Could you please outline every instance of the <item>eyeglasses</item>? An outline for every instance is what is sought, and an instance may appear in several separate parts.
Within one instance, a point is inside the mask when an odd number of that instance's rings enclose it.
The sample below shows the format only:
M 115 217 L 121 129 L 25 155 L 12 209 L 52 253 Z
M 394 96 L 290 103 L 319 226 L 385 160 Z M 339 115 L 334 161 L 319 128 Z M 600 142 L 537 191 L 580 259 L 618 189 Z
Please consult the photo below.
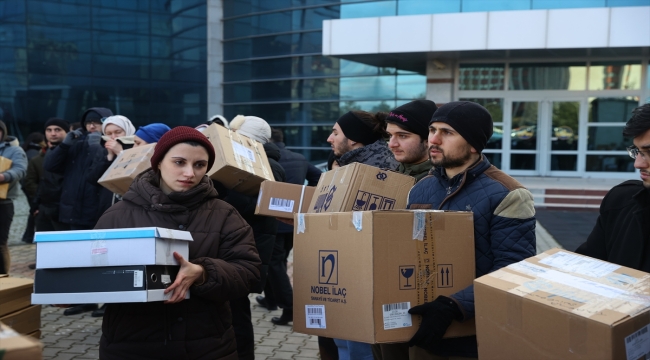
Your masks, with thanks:
M 650 160 L 650 152 L 647 150 L 642 150 L 637 147 L 633 145 L 633 146 L 628 147 L 626 148 L 630 157 L 634 159 L 635 159 L 640 155 L 645 160 Z

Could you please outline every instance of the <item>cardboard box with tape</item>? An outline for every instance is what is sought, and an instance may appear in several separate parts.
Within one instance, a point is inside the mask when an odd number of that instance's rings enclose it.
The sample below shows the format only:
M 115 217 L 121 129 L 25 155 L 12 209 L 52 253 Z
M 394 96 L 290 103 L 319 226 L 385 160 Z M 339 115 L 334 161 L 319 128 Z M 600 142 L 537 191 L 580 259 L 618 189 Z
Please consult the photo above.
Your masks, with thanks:
M 293 219 L 293 214 L 298 213 L 306 213 L 308 209 L 315 191 L 315 187 L 310 186 L 271 181 L 266 181 L 261 184 L 255 211 L 255 215 L 260 215 L 281 218 Z
M 36 250 L 36 269 L 53 268 L 107 266 L 142 265 L 179 265 L 173 257 L 173 252 L 177 252 L 187 259 L 189 255 L 189 241 L 193 241 L 191 235 L 188 231 L 173 230 L 162 228 L 151 227 L 145 228 L 111 229 L 49 232 L 36 232 L 35 236 Z
M 323 173 L 321 176 L 308 211 L 310 213 L 356 211 L 391 210 L 406 209 L 408 193 L 415 183 L 415 178 L 395 172 L 359 163 L 354 163 Z
M 98 181 L 98 183 L 116 194 L 123 195 L 127 192 L 135 177 L 151 167 L 150 160 L 153 154 L 156 143 L 152 143 L 139 147 L 125 150 L 117 156 L 111 165 Z
M 41 343 L 30 336 L 21 335 L 6 325 L 0 322 L 0 359 L 5 360 L 38 360 L 42 359 L 42 347 Z
M 475 275 L 473 216 L 471 212 L 448 212 L 427 210 L 374 211 L 338 213 L 296 214 L 294 242 L 294 330 L 302 333 L 370 343 L 407 342 L 419 328 L 421 318 L 408 314 L 408 309 L 419 304 L 432 301 L 439 295 L 449 296 L 471 285 Z M 453 322 L 445 337 L 469 336 L 475 333 L 473 321 L 463 323 Z
M 647 359 L 650 352 L 650 274 L 577 254 L 561 249 L 553 249 L 508 266 L 475 280 L 476 325 L 480 359 Z
M 215 149 L 216 156 L 214 165 L 208 172 L 209 177 L 220 182 L 227 188 L 249 195 L 256 195 L 262 182 L 266 180 L 274 181 L 273 175 L 263 144 L 214 123 L 202 132 L 211 142 Z

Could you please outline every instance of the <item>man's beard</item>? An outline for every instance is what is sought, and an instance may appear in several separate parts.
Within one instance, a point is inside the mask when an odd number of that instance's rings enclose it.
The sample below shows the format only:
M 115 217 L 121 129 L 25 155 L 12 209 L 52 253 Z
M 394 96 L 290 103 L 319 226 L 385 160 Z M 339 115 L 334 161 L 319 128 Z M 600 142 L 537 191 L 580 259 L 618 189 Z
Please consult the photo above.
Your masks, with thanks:
M 418 164 L 424 161 L 422 160 L 426 158 L 427 152 L 429 149 L 424 142 L 418 146 L 417 150 L 407 153 L 404 157 L 400 162 L 404 164 Z
M 429 151 L 435 149 L 441 152 L 442 158 L 443 159 L 435 160 L 430 156 L 430 160 L 434 167 L 451 168 L 455 168 L 460 167 L 466 164 L 471 158 L 471 152 L 469 146 L 464 150 L 467 150 L 457 157 L 446 156 L 443 150 L 437 146 L 432 145 L 429 147 Z
M 339 146 L 334 146 L 333 150 L 335 155 L 339 157 L 343 156 L 343 155 L 352 150 L 352 148 L 348 143 L 347 138 L 346 140 L 342 142 Z

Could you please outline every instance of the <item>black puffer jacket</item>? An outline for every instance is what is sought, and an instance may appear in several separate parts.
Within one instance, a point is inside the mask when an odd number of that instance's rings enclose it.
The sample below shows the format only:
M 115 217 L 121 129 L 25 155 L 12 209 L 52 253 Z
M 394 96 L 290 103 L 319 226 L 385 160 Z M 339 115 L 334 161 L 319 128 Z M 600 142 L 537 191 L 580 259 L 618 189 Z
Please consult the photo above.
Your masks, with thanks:
M 87 141 L 87 135 L 85 131 L 83 136 L 78 137 L 72 145 L 62 144 L 58 145 L 44 161 L 44 169 L 50 172 L 62 174 L 64 178 L 60 203 L 59 221 L 63 223 L 75 225 L 75 226 L 92 228 L 101 215 L 105 208 L 100 208 L 99 195 L 102 188 L 99 184 L 92 184 L 86 181 L 86 173 L 91 166 L 95 156 Z M 90 108 L 83 114 L 81 124 L 84 129 L 86 116 L 90 111 L 94 111 L 105 117 L 113 115 L 109 109 L 103 108 Z
M 604 198 L 600 207 L 600 213 L 596 224 L 586 242 L 579 246 L 576 252 L 588 256 L 646 272 L 650 272 L 650 246 L 648 242 L 650 238 L 650 189 L 645 188 L 642 182 L 637 180 L 629 180 L 618 185 L 611 189 Z
M 251 229 L 233 207 L 217 199 L 217 192 L 208 178 L 204 177 L 197 186 L 185 192 L 173 192 L 167 195 L 159 188 L 160 176 L 149 170 L 137 177 L 122 201 L 114 205 L 99 219 L 96 229 L 144 227 L 158 227 L 188 230 L 194 239 L 189 245 L 189 261 L 202 266 L 206 274 L 205 284 L 190 287 L 190 299 L 174 304 L 165 304 L 161 302 L 108 304 L 103 321 L 100 345 L 100 358 L 104 360 L 145 359 L 211 359 L 237 360 L 237 355 L 234 331 L 231 324 L 231 313 L 228 301 L 246 296 L 252 284 L 258 282 L 260 261 L 254 245 Z
M 274 144 L 279 148 L 281 157 L 279 161 L 280 164 L 283 168 L 286 174 L 286 182 L 289 183 L 303 185 L 306 179 L 309 186 L 316 186 L 322 173 L 320 170 L 306 160 L 306 158 L 301 154 L 288 150 L 283 142 L 275 142 Z
M 218 185 L 216 185 L 221 193 L 226 193 L 223 199 L 234 207 L 252 227 L 258 252 L 262 263 L 260 275 L 260 283 L 253 287 L 252 292 L 260 293 L 263 291 L 273 250 L 277 228 L 277 222 L 273 217 L 260 216 L 254 215 L 258 195 L 248 196 L 232 190 L 228 191 Z M 280 151 L 278 147 L 271 143 L 266 143 L 264 148 L 272 170 L 275 180 L 280 182 L 284 182 L 286 177 L 284 170 L 279 163 L 280 157 Z

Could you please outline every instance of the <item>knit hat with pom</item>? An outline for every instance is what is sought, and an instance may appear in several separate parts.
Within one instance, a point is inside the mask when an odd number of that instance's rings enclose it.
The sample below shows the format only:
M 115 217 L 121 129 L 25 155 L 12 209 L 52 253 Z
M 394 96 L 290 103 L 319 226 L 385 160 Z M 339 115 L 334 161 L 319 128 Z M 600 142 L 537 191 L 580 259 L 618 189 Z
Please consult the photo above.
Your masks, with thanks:
M 263 144 L 268 143 L 271 137 L 271 127 L 265 120 L 254 116 L 249 116 L 237 115 L 230 123 L 230 129 L 259 142 Z
M 154 171 L 158 171 L 158 166 L 168 151 L 177 144 L 190 141 L 199 143 L 203 147 L 205 148 L 209 156 L 207 169 L 210 170 L 215 161 L 215 151 L 213 146 L 206 136 L 197 130 L 193 128 L 185 126 L 178 126 L 167 132 L 159 139 L 155 147 L 154 152 L 151 158 L 151 166 Z

